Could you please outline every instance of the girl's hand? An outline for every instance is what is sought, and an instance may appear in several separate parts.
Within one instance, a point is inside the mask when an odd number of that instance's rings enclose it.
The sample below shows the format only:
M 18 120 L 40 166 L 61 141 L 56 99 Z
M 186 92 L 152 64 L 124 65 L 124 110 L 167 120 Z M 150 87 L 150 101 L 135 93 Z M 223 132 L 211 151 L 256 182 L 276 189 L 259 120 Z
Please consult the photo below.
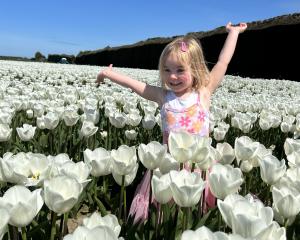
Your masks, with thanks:
M 229 32 L 234 31 L 238 31 L 240 33 L 244 32 L 246 30 L 247 26 L 247 24 L 245 23 L 240 23 L 236 25 L 232 25 L 232 24 L 230 21 L 226 26 L 226 31 Z
M 98 85 L 104 82 L 104 78 L 108 77 L 107 76 L 107 73 L 113 70 L 112 69 L 113 64 L 110 64 L 109 67 L 101 71 L 97 76 L 96 82 Z

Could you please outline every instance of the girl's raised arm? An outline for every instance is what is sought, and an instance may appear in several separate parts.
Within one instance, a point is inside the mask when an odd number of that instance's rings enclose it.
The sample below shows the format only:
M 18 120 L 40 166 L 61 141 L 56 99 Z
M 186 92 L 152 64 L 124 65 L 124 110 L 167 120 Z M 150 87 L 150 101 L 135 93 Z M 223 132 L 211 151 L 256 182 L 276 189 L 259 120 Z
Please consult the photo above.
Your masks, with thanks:
M 212 94 L 219 85 L 221 82 L 226 72 L 229 62 L 230 62 L 235 50 L 238 37 L 239 33 L 245 31 L 247 27 L 247 23 L 241 23 L 237 26 L 233 26 L 230 21 L 226 26 L 226 29 L 228 33 L 228 35 L 219 56 L 218 61 L 216 64 L 212 69 L 210 73 L 210 77 L 209 82 L 207 87 L 211 94 Z
M 154 86 L 149 85 L 145 83 L 134 79 L 122 74 L 115 72 L 112 68 L 112 64 L 110 64 L 108 68 L 105 69 L 98 74 L 96 82 L 99 84 L 104 81 L 104 78 L 107 78 L 116 83 L 120 85 L 131 89 L 139 95 L 144 98 L 149 100 L 154 101 L 161 105 L 163 100 L 163 92 L 162 88 Z

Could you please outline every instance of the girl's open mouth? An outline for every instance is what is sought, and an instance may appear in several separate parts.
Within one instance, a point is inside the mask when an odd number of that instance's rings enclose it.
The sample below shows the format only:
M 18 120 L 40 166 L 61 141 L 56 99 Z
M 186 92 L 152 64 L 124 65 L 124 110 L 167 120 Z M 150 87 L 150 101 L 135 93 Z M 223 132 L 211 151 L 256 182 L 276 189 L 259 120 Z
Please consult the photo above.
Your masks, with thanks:
M 174 83 L 175 82 L 170 82 L 170 85 L 173 86 L 178 86 L 182 84 L 182 82 Z

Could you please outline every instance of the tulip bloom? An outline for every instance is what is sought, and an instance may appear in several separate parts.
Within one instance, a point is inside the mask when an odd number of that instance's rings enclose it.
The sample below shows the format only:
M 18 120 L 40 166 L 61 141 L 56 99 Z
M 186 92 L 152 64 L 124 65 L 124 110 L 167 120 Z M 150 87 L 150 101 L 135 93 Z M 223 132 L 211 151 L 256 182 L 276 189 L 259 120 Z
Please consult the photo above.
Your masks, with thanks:
M 45 128 L 48 129 L 52 130 L 56 128 L 59 123 L 59 118 L 58 114 L 57 114 L 53 112 L 48 112 L 44 117 Z
M 19 138 L 23 141 L 29 141 L 33 138 L 35 133 L 36 127 L 34 127 L 31 125 L 27 124 L 23 124 L 23 127 L 21 128 L 16 128 Z
M 272 194 L 274 207 L 278 210 L 278 212 L 283 218 L 287 219 L 296 216 L 300 211 L 300 192 L 295 188 L 291 186 L 282 186 L 279 188 L 275 185 L 272 189 Z
M 224 199 L 227 195 L 238 192 L 238 191 L 240 187 L 243 182 L 242 175 L 242 171 L 238 168 L 234 168 L 230 165 L 226 165 L 216 164 L 212 166 L 208 179 L 210 188 L 214 196 L 220 199 Z
M 192 159 L 194 155 L 195 151 L 197 147 L 197 142 L 194 136 L 194 135 L 184 131 L 177 132 L 173 132 L 171 131 L 168 138 L 168 143 L 170 154 L 180 163 L 184 163 Z
M 124 181 L 124 185 L 125 187 L 131 184 L 135 178 L 138 170 L 139 165 L 137 162 L 131 172 L 125 175 L 119 175 L 117 172 L 113 171 L 112 170 L 112 175 L 114 179 L 119 186 L 122 186 L 122 177 L 125 176 Z
M 98 238 L 105 240 L 119 240 L 113 231 L 113 230 L 106 226 L 99 226 L 92 229 L 90 229 L 84 226 L 78 226 L 72 234 L 70 234 L 67 235 L 62 239 L 67 240 L 91 240 L 100 239 Z
M 272 155 L 270 155 L 265 157 L 259 161 L 260 165 L 260 173 L 262 180 L 266 183 L 270 185 L 272 185 L 280 179 L 284 174 L 286 170 L 285 160 L 283 158 L 280 162 L 275 156 Z
M 11 137 L 12 132 L 12 128 L 10 128 L 8 124 L 0 124 L 0 142 L 4 142 L 9 140 Z
M 80 130 L 80 136 L 88 138 L 89 137 L 93 135 L 97 132 L 98 128 L 98 127 L 95 126 L 93 122 L 88 121 L 84 121 Z
M 231 164 L 235 158 L 235 154 L 233 149 L 230 144 L 226 143 L 218 143 L 216 147 L 217 152 L 219 153 L 221 157 L 220 158 L 218 162 L 224 164 Z
M 119 235 L 121 231 L 121 227 L 116 216 L 112 214 L 107 214 L 106 216 L 102 217 L 100 213 L 94 212 L 90 217 L 86 218 L 83 219 L 83 226 L 87 227 L 88 229 L 92 229 L 99 226 L 106 226 L 113 230 L 116 236 L 120 236 Z
M 153 129 L 156 124 L 156 119 L 154 115 L 152 114 L 146 114 L 142 120 L 142 124 L 143 128 L 149 130 Z
M 127 139 L 131 140 L 135 140 L 137 136 L 138 133 L 134 130 L 133 129 L 131 130 L 125 130 L 125 135 Z
M 142 163 L 147 169 L 152 170 L 156 169 L 163 160 L 167 151 L 167 149 L 166 145 L 163 145 L 158 142 L 154 141 L 152 141 L 146 145 L 142 143 L 142 144 L 139 145 L 138 150 L 138 154 L 139 158 Z
M 177 171 L 172 171 L 168 174 L 170 174 L 171 182 L 171 189 L 173 198 L 177 205 L 181 207 L 191 207 L 197 204 L 199 201 L 205 186 L 205 181 L 202 180 L 200 173 L 194 172 L 188 172 L 188 171 L 184 169 L 179 172 Z
M 99 147 L 92 151 L 90 149 L 86 149 L 83 154 L 84 156 L 84 162 L 91 166 L 91 175 L 96 177 L 103 176 L 107 175 L 111 173 L 111 157 L 110 152 L 103 148 Z
M 171 179 L 169 174 L 166 174 L 159 177 L 155 175 L 154 174 L 151 180 L 151 184 L 152 190 L 154 197 L 157 201 L 158 202 L 162 204 L 166 204 L 168 202 L 172 199 L 172 193 L 170 185 L 171 183 Z
M 249 195 L 245 197 L 241 196 L 237 194 L 231 194 L 226 197 L 223 201 L 219 199 L 217 200 L 217 204 L 220 211 L 225 222 L 232 230 L 233 234 L 238 234 L 246 238 L 254 238 L 261 233 L 271 226 L 273 218 L 273 210 L 269 207 L 265 207 L 261 201 L 254 199 Z
M 113 150 L 111 151 L 112 163 L 112 171 L 118 174 L 119 175 L 127 175 L 131 173 L 136 166 L 137 160 L 136 152 L 136 148 L 134 146 L 130 147 L 126 145 L 121 145 L 117 150 Z
M 44 195 L 45 203 L 49 209 L 56 213 L 61 214 L 68 212 L 76 203 L 83 189 L 82 185 L 75 179 L 65 176 L 58 176 L 44 181 Z
M 33 219 L 38 213 L 42 207 L 44 203 L 41 193 L 42 189 L 37 189 L 32 192 L 24 186 L 16 185 L 7 190 L 1 198 L 0 196 L 0 209 L 5 208 L 9 213 L 10 218 L 9 219 L 9 224 L 18 227 L 22 227 L 26 226 L 31 223 Z
M 163 174 L 169 173 L 172 170 L 179 170 L 180 166 L 179 162 L 178 162 L 167 152 L 163 160 L 160 162 L 159 167 L 160 172 Z

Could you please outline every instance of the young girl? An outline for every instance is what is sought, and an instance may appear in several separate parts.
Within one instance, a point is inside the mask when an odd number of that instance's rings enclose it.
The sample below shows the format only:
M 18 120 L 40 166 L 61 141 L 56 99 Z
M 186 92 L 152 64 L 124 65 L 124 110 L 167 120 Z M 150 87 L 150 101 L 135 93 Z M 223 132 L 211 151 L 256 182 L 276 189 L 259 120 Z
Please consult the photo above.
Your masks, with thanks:
M 229 22 L 226 26 L 228 35 L 217 62 L 210 72 L 207 68 L 200 43 L 195 39 L 189 36 L 177 38 L 166 46 L 160 57 L 159 64 L 159 71 L 162 87 L 151 86 L 149 85 L 113 71 L 112 64 L 106 69 L 99 73 L 97 77 L 97 82 L 100 83 L 106 78 L 125 87 L 128 87 L 144 98 L 158 103 L 161 109 L 162 126 L 163 136 L 163 142 L 167 143 L 169 133 L 172 131 L 185 130 L 191 133 L 203 136 L 208 136 L 209 132 L 209 116 L 210 98 L 222 80 L 224 76 L 235 49 L 239 33 L 245 31 L 247 27 L 246 23 L 241 23 L 235 27 Z M 149 194 L 150 182 L 150 175 L 148 173 L 142 182 L 140 189 L 145 191 L 144 194 L 138 194 L 133 201 L 130 213 L 135 212 L 135 221 L 147 218 L 148 196 L 143 196 Z M 212 199 L 206 194 L 206 200 L 208 203 Z

